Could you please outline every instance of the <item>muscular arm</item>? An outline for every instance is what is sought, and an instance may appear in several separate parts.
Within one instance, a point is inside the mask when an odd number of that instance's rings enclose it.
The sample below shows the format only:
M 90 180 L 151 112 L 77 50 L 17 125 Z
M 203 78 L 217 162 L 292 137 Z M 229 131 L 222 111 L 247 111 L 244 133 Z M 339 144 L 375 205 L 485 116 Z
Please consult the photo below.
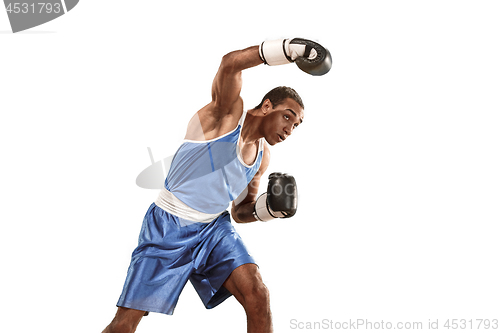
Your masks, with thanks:
M 190 121 L 185 138 L 192 140 L 207 140 L 215 138 L 230 131 L 235 128 L 243 110 L 243 102 L 240 96 L 242 84 L 241 74 L 242 70 L 256 66 L 263 63 L 259 55 L 259 46 L 254 46 L 243 50 L 234 51 L 227 54 L 223 57 L 217 73 L 213 81 L 211 93 L 212 97 L 212 101 L 197 112 Z
M 234 110 L 234 104 L 239 100 L 242 83 L 241 75 L 243 70 L 249 68 L 256 66 L 263 63 L 259 55 L 259 46 L 253 46 L 242 50 L 230 52 L 223 57 L 218 71 L 212 85 L 212 111 L 214 116 L 223 117 Z
M 256 200 L 257 200 L 260 182 L 262 176 L 266 170 L 269 164 L 270 156 L 269 148 L 265 144 L 263 159 L 260 167 L 258 171 L 252 180 L 247 187 L 247 193 L 245 197 L 242 201 L 237 204 L 233 201 L 232 207 L 231 214 L 234 220 L 238 223 L 242 223 L 255 222 L 256 220 L 253 214 Z

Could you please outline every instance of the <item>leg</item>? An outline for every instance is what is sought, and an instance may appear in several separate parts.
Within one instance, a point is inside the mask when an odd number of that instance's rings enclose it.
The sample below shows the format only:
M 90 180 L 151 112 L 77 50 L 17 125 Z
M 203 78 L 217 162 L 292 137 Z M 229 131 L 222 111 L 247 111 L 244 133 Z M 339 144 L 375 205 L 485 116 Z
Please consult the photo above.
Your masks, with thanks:
M 141 311 L 127 308 L 119 307 L 115 316 L 115 317 L 108 327 L 106 327 L 102 333 L 134 333 L 140 321 L 145 313 L 145 311 Z
M 271 333 L 273 332 L 268 289 L 263 282 L 257 266 L 254 264 L 244 264 L 234 270 L 225 282 L 223 286 L 234 295 L 237 300 L 241 303 L 245 310 L 247 317 L 247 333 Z

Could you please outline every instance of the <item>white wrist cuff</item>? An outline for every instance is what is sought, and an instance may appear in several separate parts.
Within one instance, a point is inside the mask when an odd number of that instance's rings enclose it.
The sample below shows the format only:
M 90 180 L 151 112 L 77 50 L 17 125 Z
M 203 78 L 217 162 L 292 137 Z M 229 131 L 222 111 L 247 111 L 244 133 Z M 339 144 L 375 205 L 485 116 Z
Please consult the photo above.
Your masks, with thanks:
M 262 221 L 266 222 L 271 220 L 275 218 L 272 214 L 267 205 L 267 193 L 264 193 L 260 195 L 255 204 L 254 211 L 254 217 L 259 220 Z
M 287 39 L 279 39 L 281 40 L 265 41 L 260 45 L 259 50 L 259 54 L 264 63 L 271 66 L 287 64 L 293 61 L 288 57 L 287 52 L 288 45 L 290 41 Z

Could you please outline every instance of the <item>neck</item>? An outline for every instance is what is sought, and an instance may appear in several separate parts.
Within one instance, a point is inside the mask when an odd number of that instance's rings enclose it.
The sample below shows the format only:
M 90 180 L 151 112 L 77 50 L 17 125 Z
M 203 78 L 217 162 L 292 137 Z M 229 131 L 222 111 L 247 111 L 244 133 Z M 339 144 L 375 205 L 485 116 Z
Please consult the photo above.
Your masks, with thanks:
M 246 116 L 241 133 L 241 141 L 245 144 L 249 144 L 256 143 L 260 138 L 264 137 L 260 132 L 261 125 L 263 117 L 258 115 L 258 110 L 252 109 L 253 110 L 248 110 Z

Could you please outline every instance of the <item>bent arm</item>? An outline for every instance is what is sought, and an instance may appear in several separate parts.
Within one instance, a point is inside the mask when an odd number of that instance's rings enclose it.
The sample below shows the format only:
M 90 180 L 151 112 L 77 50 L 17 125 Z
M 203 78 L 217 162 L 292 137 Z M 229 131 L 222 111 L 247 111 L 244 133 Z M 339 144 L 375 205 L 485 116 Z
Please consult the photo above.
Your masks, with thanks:
M 236 223 L 246 223 L 258 221 L 254 216 L 255 205 L 258 195 L 259 187 L 261 178 L 264 173 L 267 169 L 270 159 L 270 154 L 269 149 L 266 144 L 264 147 L 264 153 L 261 165 L 258 171 L 251 181 L 247 187 L 246 196 L 237 204 L 233 201 L 232 207 L 231 214 Z
M 263 63 L 259 55 L 259 46 L 253 46 L 242 50 L 234 51 L 227 54 L 223 57 L 218 71 L 212 85 L 212 102 L 214 105 L 214 111 L 218 113 L 222 116 L 232 111 L 232 106 L 238 101 L 240 94 L 242 85 L 241 72 L 245 69 L 253 67 Z

